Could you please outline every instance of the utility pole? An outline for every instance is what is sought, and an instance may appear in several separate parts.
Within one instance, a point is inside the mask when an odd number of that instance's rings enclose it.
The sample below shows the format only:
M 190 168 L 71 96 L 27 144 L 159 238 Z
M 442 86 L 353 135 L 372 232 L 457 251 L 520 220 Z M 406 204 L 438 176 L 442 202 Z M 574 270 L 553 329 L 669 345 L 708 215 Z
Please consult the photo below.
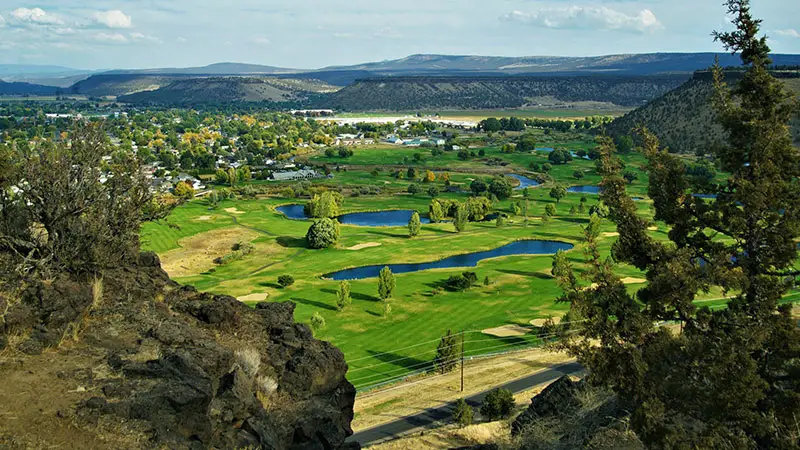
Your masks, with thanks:
M 461 387 L 460 391 L 463 392 L 464 390 L 464 333 L 462 329 L 461 334 Z

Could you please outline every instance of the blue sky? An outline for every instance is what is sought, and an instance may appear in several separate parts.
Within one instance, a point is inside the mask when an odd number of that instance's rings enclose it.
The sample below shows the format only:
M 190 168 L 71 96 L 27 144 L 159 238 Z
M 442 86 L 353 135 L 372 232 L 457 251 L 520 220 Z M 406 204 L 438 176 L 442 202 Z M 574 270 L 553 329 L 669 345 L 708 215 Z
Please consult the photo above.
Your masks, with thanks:
M 4 0 L 0 6 L 0 63 L 53 64 L 92 69 L 196 66 L 225 61 L 243 62 L 300 68 L 310 68 L 399 58 L 417 53 L 463 54 L 518 56 L 547 55 L 570 56 L 655 52 L 721 51 L 709 36 L 712 30 L 729 29 L 721 0 L 607 0 L 586 2 L 514 0 L 230 0 L 41 0 L 37 2 Z M 764 21 L 762 29 L 769 37 L 773 52 L 800 53 L 800 0 L 753 0 L 753 12 Z

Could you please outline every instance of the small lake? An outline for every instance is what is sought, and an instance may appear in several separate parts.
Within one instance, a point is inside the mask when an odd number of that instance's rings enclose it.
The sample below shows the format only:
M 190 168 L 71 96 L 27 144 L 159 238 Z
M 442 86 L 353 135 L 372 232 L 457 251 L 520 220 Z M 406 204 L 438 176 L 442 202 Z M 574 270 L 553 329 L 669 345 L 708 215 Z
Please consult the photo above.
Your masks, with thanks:
M 304 205 L 295 204 L 281 206 L 276 208 L 277 211 L 287 216 L 287 218 L 295 220 L 303 220 L 307 219 L 304 210 Z
M 337 219 L 340 223 L 345 224 L 359 226 L 407 226 L 414 210 L 389 210 L 387 211 L 366 212 L 358 213 L 351 213 L 340 216 Z M 304 220 L 308 219 L 304 211 L 304 205 L 298 204 L 279 206 L 276 210 L 293 220 Z M 430 223 L 430 219 L 421 217 L 420 222 L 424 224 Z
M 389 210 L 385 211 L 367 212 L 345 214 L 337 218 L 341 224 L 345 224 L 359 226 L 407 226 L 414 211 L 410 210 Z M 430 223 L 430 219 L 426 218 L 420 217 L 420 222 L 424 224 Z
M 547 255 L 554 254 L 559 250 L 567 250 L 572 249 L 573 245 L 565 242 L 537 240 L 524 240 L 514 242 L 492 250 L 453 256 L 438 261 L 423 263 L 399 264 L 387 264 L 394 274 L 400 274 L 440 268 L 475 267 L 482 260 L 504 256 L 521 255 Z M 335 280 L 353 280 L 377 277 L 380 271 L 386 264 L 366 266 L 348 269 L 324 275 L 323 277 Z
M 567 189 L 567 192 L 573 193 L 592 194 L 600 194 L 601 190 L 600 186 L 585 185 L 583 186 L 572 186 Z
M 536 187 L 541 184 L 537 181 L 532 179 L 524 176 L 513 174 L 508 174 L 509 177 L 516 179 L 520 182 L 519 186 L 514 189 L 517 190 L 521 190 L 527 187 Z

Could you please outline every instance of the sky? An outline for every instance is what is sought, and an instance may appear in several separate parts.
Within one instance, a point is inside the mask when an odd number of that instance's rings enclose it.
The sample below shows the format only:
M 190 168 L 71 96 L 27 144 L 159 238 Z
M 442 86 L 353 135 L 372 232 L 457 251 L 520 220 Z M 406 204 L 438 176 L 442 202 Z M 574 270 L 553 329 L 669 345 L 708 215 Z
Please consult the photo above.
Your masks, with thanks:
M 711 41 L 710 32 L 730 29 L 721 0 L 597 0 L 581 2 L 566 0 L 537 1 L 528 0 L 156 0 L 3 0 L 0 4 L 0 64 L 49 64 L 85 69 L 108 69 L 200 66 L 218 62 L 242 62 L 304 69 L 395 59 L 418 53 L 439 54 L 506 56 L 589 56 L 624 53 L 722 51 L 720 45 Z M 800 0 L 752 0 L 753 14 L 763 19 L 762 32 L 767 34 L 773 52 L 800 54 Z

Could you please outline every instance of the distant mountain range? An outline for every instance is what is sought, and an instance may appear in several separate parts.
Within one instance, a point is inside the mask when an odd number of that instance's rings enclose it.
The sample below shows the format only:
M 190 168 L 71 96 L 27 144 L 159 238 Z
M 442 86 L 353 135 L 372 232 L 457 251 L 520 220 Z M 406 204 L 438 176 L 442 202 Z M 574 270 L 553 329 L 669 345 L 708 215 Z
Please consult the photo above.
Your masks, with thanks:
M 278 101 L 285 98 L 295 102 L 313 97 L 320 104 L 356 110 L 381 109 L 391 110 L 430 107 L 513 107 L 535 103 L 538 96 L 573 101 L 601 101 L 623 106 L 635 106 L 654 98 L 690 78 L 693 71 L 708 68 L 717 56 L 723 66 L 738 65 L 739 59 L 734 55 L 706 53 L 652 53 L 587 57 L 522 57 L 413 55 L 402 59 L 308 70 L 225 62 L 202 67 L 119 70 L 92 72 L 57 66 L 0 65 L 0 79 L 13 82 L 4 85 L 0 95 L 51 95 L 55 93 L 124 99 L 141 103 L 186 104 L 233 101 Z M 772 59 L 777 66 L 800 65 L 800 55 L 774 54 Z M 576 81 L 565 81 L 564 77 L 576 77 Z M 615 80 L 597 77 L 624 77 Z

